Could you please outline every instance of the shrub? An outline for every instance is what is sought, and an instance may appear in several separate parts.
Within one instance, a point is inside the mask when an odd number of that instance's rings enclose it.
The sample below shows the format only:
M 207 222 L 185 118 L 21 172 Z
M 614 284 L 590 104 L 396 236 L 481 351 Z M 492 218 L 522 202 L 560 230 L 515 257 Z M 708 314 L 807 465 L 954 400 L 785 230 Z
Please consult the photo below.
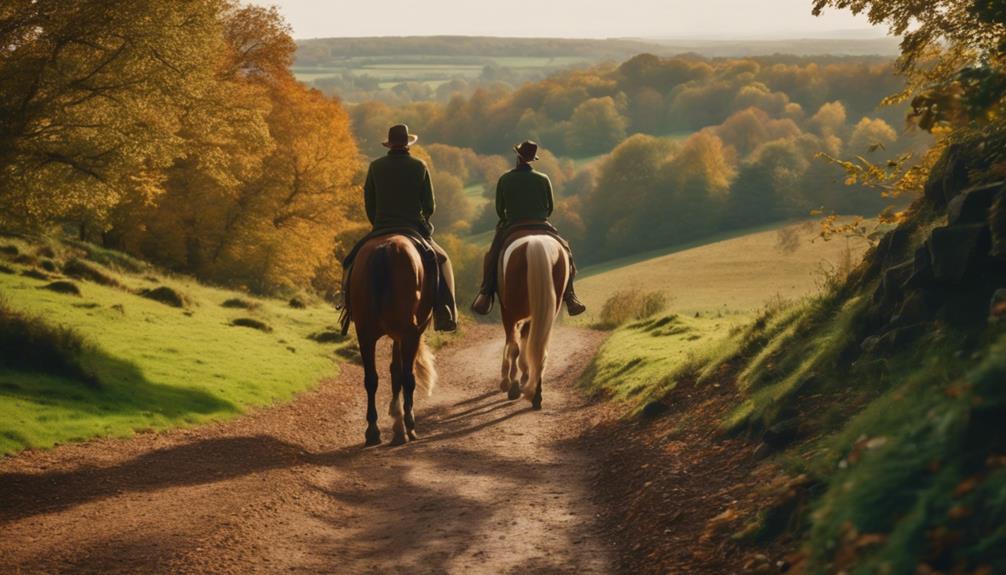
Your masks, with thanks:
M 72 282 L 63 280 L 55 281 L 43 286 L 43 288 L 54 292 L 68 295 L 81 296 L 81 292 L 78 286 Z
M 664 310 L 667 306 L 667 297 L 663 292 L 657 291 L 644 292 L 637 289 L 616 291 L 604 304 L 600 313 L 600 320 L 597 327 L 604 329 L 613 329 L 631 320 L 640 320 L 654 315 Z
M 86 259 L 108 267 L 116 268 L 125 271 L 133 273 L 141 273 L 150 268 L 149 264 L 121 252 L 100 247 L 90 243 L 77 240 L 67 239 L 63 241 L 69 245 L 82 250 L 85 254 Z
M 77 258 L 72 258 L 64 264 L 63 271 L 66 275 L 93 282 L 101 285 L 114 287 L 119 286 L 119 282 L 112 277 L 95 266 Z
M 138 293 L 143 297 L 174 307 L 180 308 L 185 306 L 185 300 L 184 296 L 172 288 L 165 286 L 161 286 L 151 289 L 143 289 Z
M 50 325 L 41 318 L 29 315 L 10 309 L 6 303 L 0 298 L 0 365 L 5 368 L 35 370 L 70 377 L 92 386 L 99 385 L 96 377 L 82 366 L 80 359 L 86 350 L 86 345 L 82 337 L 74 330 L 66 327 Z
M 224 301 L 221 305 L 226 308 L 241 309 L 253 309 L 259 306 L 258 304 L 239 298 L 231 298 Z
M 312 340 L 318 343 L 338 343 L 348 338 L 339 331 L 333 330 L 320 331 L 322 332 L 313 333 L 308 336 L 308 339 Z
M 245 327 L 262 331 L 268 333 L 272 331 L 272 328 L 267 324 L 259 320 L 251 318 L 239 318 L 232 321 L 230 325 L 241 327 Z

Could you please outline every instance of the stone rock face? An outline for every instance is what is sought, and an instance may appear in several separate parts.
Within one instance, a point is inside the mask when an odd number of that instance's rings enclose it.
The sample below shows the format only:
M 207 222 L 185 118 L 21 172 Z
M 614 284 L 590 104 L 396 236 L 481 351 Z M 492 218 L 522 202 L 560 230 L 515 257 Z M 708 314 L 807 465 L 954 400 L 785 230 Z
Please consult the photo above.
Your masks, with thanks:
M 996 183 L 974 187 L 966 190 L 949 202 L 947 209 L 948 223 L 951 226 L 966 224 L 984 223 L 988 221 L 990 211 L 994 202 L 1003 192 L 1006 186 L 1002 181 Z
M 900 226 L 884 235 L 879 241 L 875 249 L 869 256 L 870 274 L 877 274 L 902 261 L 904 257 L 904 253 L 908 248 L 912 233 L 916 230 L 915 225 L 909 226 Z
M 907 295 L 897 312 L 891 319 L 890 324 L 894 326 L 905 326 L 920 323 L 930 319 L 931 314 L 930 306 L 922 292 L 914 291 Z
M 951 284 L 961 282 L 973 267 L 978 258 L 988 253 L 988 245 L 990 240 L 988 227 L 984 224 L 968 224 L 938 228 L 932 231 L 928 242 L 934 278 L 938 281 Z
M 936 207 L 942 208 L 959 193 L 968 186 L 967 151 L 961 144 L 953 144 L 947 150 L 931 172 L 924 189 L 924 194 L 929 203 Z
M 928 242 L 924 242 L 915 252 L 913 260 L 914 262 L 912 275 L 905 281 L 905 287 L 914 288 L 921 288 L 930 284 L 934 280 L 933 275 Z
M 949 147 L 947 154 L 947 161 L 943 173 L 943 194 L 944 204 L 949 202 L 968 186 L 969 181 L 967 159 L 969 151 L 963 145 L 955 144 Z
M 1006 193 L 1000 193 L 991 208 L 988 221 L 990 226 L 992 243 L 990 255 L 997 257 L 1006 257 Z
M 904 285 L 911 276 L 914 270 L 914 260 L 909 260 L 899 264 L 889 267 L 884 271 L 880 288 L 878 295 L 878 301 L 885 302 L 892 302 L 896 301 L 900 298 Z

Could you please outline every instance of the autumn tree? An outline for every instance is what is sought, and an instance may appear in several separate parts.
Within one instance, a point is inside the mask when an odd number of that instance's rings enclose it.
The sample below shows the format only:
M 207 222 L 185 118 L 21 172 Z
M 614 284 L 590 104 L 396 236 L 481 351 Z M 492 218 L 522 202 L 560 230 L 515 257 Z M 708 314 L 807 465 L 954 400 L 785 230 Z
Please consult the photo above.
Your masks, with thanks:
M 119 204 L 110 237 L 118 246 L 167 266 L 219 282 L 243 285 L 263 294 L 309 286 L 324 269 L 327 276 L 337 276 L 339 239 L 362 218 L 358 186 L 359 160 L 347 113 L 338 103 L 298 83 L 289 71 L 295 46 L 277 10 L 232 4 L 218 16 L 221 45 L 214 63 L 214 82 L 198 99 L 194 99 L 181 118 L 178 135 L 186 142 L 185 152 L 165 172 L 165 192 L 152 202 Z
M 935 0 L 922 4 L 913 0 L 813 0 L 813 11 L 817 16 L 827 7 L 847 9 L 856 14 L 865 14 L 872 24 L 886 25 L 892 35 L 902 38 L 898 68 L 907 81 L 906 88 L 890 100 L 895 101 L 912 98 L 913 117 L 922 128 L 930 129 L 940 124 L 961 125 L 970 121 L 984 122 L 1000 120 L 1006 94 L 1006 10 L 1000 0 Z
M 568 130 L 566 134 L 566 148 L 575 155 L 586 156 L 604 152 L 610 150 L 625 138 L 626 134 L 627 122 L 620 114 L 612 97 L 605 97 L 587 100 L 578 106 L 572 114 Z
M 148 202 L 162 192 L 163 171 L 182 155 L 186 144 L 176 131 L 191 101 L 201 98 L 212 85 L 214 68 L 211 61 L 220 50 L 219 15 L 226 6 L 221 0 L 189 0 L 185 2 L 138 0 L 115 2 L 84 0 L 69 3 L 56 0 L 10 0 L 0 5 L 0 223 L 7 225 L 41 224 L 56 220 L 76 223 L 85 236 L 88 222 L 101 222 L 113 206 L 132 196 Z

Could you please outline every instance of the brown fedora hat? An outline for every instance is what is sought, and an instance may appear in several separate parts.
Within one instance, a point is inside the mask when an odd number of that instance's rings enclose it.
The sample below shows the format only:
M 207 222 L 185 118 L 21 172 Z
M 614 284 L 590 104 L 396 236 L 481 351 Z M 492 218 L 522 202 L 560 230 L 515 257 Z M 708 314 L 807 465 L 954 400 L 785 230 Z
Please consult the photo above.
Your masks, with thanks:
M 408 126 L 404 124 L 398 124 L 389 128 L 387 140 L 381 144 L 392 149 L 394 147 L 405 147 L 410 146 L 418 140 L 418 136 L 414 134 L 410 134 Z
M 538 160 L 539 158 L 537 154 L 538 146 L 537 142 L 526 140 L 523 142 L 514 146 L 513 149 L 523 160 L 528 162 Z

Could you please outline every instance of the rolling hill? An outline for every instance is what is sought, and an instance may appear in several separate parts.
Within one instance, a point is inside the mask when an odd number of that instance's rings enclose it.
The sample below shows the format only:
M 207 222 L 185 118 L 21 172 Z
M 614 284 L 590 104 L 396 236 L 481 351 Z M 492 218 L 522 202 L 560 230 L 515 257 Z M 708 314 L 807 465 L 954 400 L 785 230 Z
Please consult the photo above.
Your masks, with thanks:
M 0 347 L 6 348 L 0 358 L 0 454 L 95 437 L 127 436 L 137 431 L 188 425 L 232 417 L 253 408 L 287 400 L 337 372 L 334 356 L 348 344 L 334 330 L 336 312 L 328 305 L 295 298 L 289 301 L 253 297 L 243 293 L 207 286 L 185 277 L 172 275 L 129 257 L 82 243 L 10 236 L 0 239 Z
M 585 315 L 588 323 L 596 319 L 596 314 L 611 293 L 628 289 L 659 290 L 667 296 L 670 309 L 679 313 L 729 313 L 750 312 L 760 307 L 770 298 L 797 299 L 816 293 L 826 275 L 841 267 L 850 268 L 857 263 L 868 246 L 866 240 L 838 238 L 827 241 L 820 239 L 814 221 L 748 230 L 702 244 L 691 244 L 603 263 L 581 269 L 576 290 L 591 311 Z

